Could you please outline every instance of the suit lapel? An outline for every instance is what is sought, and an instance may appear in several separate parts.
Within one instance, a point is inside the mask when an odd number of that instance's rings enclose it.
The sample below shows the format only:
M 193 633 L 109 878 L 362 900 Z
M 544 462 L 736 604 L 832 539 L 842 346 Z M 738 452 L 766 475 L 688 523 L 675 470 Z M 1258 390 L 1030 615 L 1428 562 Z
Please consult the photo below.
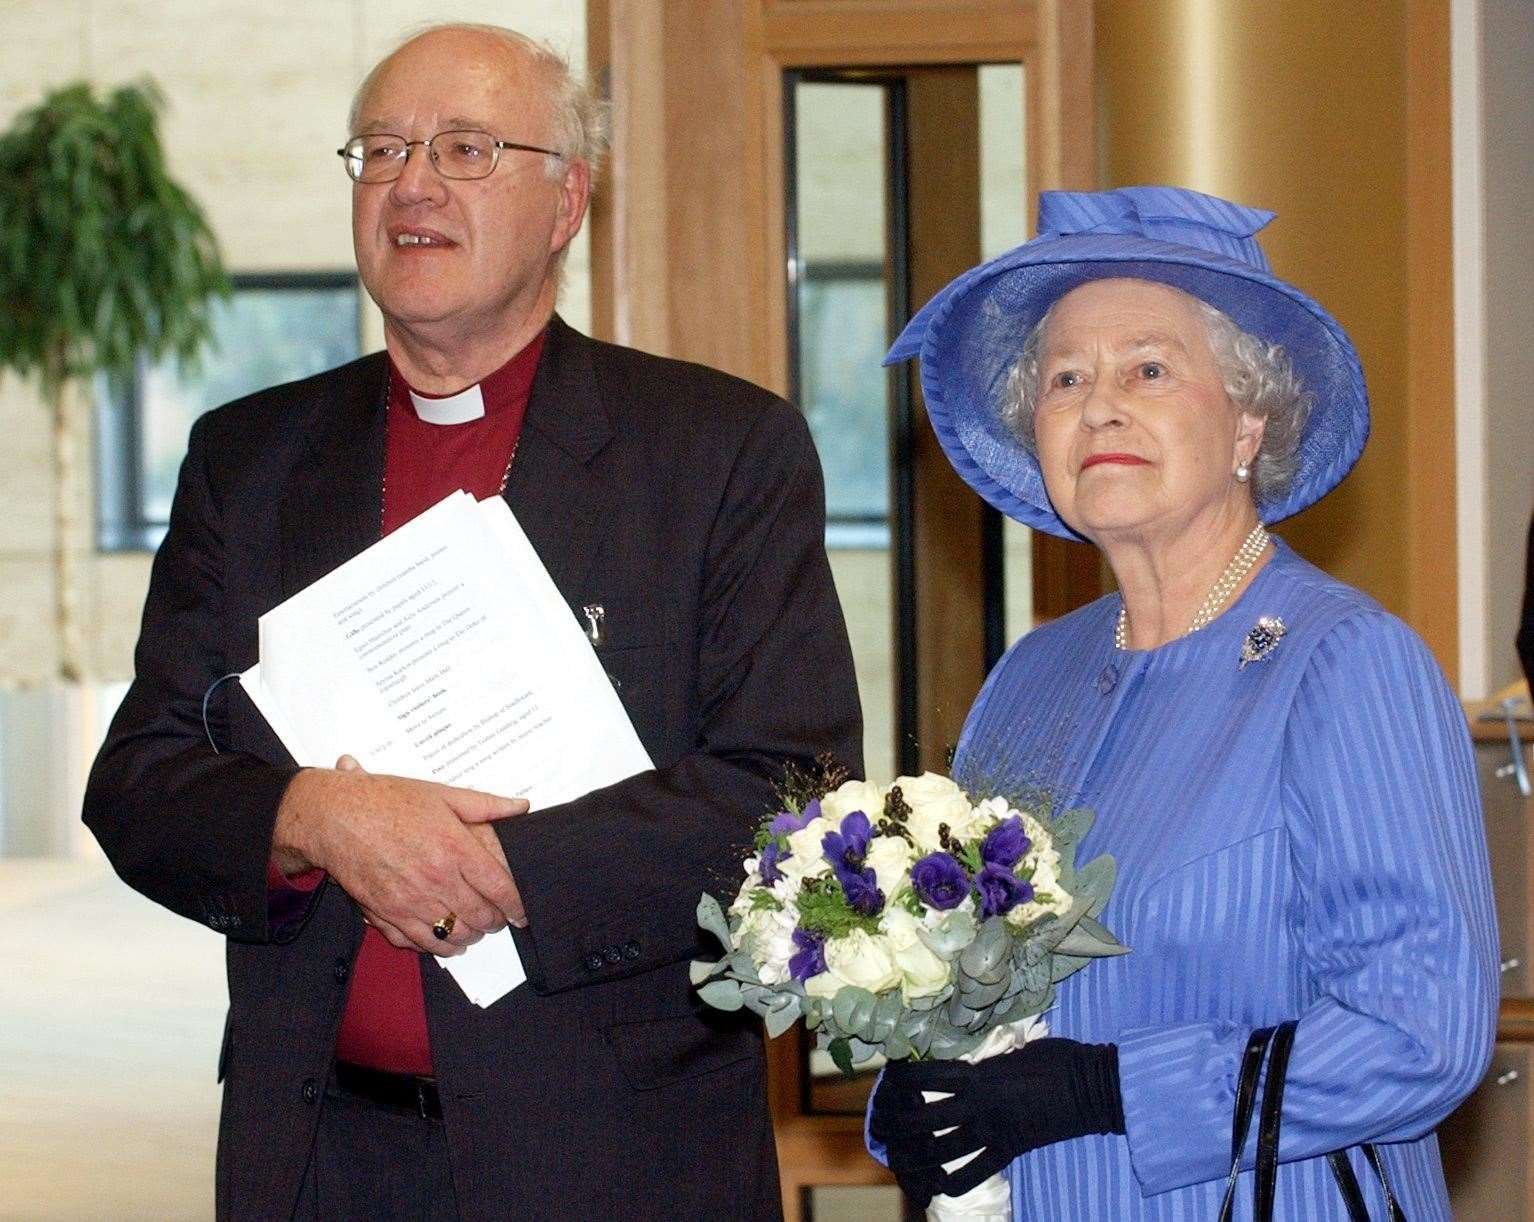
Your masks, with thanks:
M 512 510 L 555 583 L 573 607 L 580 605 L 582 589 L 603 535 L 612 525 L 613 497 L 590 463 L 612 438 L 612 427 L 601 401 L 591 357 L 591 342 L 554 316 L 530 395 L 526 420 L 505 495 Z
M 292 596 L 377 541 L 380 536 L 388 366 L 382 353 L 359 361 L 354 376 L 344 380 L 338 400 L 317 404 L 310 426 L 306 456 L 294 471 L 282 503 L 281 572 L 283 598 Z

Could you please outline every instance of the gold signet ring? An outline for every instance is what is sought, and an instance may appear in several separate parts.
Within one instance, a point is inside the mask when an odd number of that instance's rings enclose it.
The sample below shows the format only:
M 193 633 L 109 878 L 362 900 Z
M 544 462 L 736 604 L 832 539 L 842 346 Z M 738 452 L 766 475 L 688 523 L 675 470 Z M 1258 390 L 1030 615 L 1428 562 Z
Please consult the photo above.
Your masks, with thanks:
M 456 916 L 451 912 L 439 919 L 431 926 L 433 934 L 438 940 L 445 940 L 450 936 L 456 926 Z

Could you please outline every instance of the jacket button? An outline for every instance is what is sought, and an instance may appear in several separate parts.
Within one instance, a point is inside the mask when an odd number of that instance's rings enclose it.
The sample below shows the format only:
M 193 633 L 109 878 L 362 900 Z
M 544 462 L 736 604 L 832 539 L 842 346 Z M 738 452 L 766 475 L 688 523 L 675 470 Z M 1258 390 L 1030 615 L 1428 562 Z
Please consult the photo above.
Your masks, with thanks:
M 634 960 L 638 958 L 640 954 L 640 946 L 638 942 L 634 940 L 630 940 L 623 945 L 621 949 L 623 958 L 627 960 Z
M 301 1092 L 303 1100 L 308 1104 L 312 1104 L 316 1103 L 319 1097 L 319 1089 L 317 1081 L 313 1077 L 305 1080 L 302 1086 Z
M 622 955 L 618 947 L 610 946 L 603 949 L 602 953 L 606 963 L 613 965 L 620 963 L 622 959 Z
M 1097 678 L 1096 685 L 1098 691 L 1105 696 L 1111 693 L 1117 685 L 1119 678 L 1119 673 L 1117 667 L 1111 663 L 1104 667 Z
M 349 975 L 349 963 L 344 959 L 338 958 L 335 962 L 333 968 L 333 975 L 335 980 L 339 983 L 344 983 Z
M 593 952 L 584 957 L 582 962 L 585 969 L 589 972 L 594 973 L 600 971 L 604 965 L 604 959 L 603 955 L 597 952 Z

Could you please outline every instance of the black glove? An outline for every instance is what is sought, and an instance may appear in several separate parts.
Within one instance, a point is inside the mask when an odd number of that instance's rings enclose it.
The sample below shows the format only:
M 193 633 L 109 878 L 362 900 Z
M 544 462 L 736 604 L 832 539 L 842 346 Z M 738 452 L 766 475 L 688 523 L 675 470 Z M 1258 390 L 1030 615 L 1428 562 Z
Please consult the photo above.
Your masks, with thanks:
M 908 1061 L 889 1064 L 873 1100 L 869 1132 L 886 1146 L 890 1167 L 908 1195 L 923 1207 L 938 1193 L 955 1196 L 968 1192 L 1022 1154 L 1048 1144 L 1089 1134 L 1125 1132 L 1116 1044 L 1087 1044 L 1061 1038 L 1043 1038 L 1028 1043 L 1019 1050 L 972 1065 L 961 1061 Z M 950 1174 L 941 1165 L 978 1149 L 979 1155 Z M 953 1097 L 931 1103 L 923 1102 L 922 1090 L 948 1092 Z M 935 1130 L 954 1128 L 939 1138 Z

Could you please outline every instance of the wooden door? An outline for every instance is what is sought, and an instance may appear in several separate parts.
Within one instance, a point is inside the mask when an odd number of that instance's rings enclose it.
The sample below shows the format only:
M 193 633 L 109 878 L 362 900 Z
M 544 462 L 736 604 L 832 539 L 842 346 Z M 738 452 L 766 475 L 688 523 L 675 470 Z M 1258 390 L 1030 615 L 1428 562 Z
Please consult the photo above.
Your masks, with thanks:
M 651 0 L 588 0 L 589 62 L 615 106 L 613 160 L 592 212 L 594 330 L 604 338 L 707 363 L 791 395 L 806 373 L 793 322 L 803 303 L 793 228 L 793 92 L 798 82 L 866 82 L 900 95 L 902 129 L 888 150 L 900 164 L 886 174 L 885 245 L 840 262 L 845 276 L 874 275 L 888 291 L 884 341 L 926 297 L 979 259 L 976 176 L 977 65 L 1021 65 L 1019 207 L 1042 187 L 1093 185 L 1091 0 Z M 845 514 L 877 527 L 881 511 L 891 540 L 885 561 L 858 566 L 832 553 L 845 606 L 864 595 L 878 602 L 884 627 L 870 624 L 858 658 L 861 674 L 888 673 L 870 721 L 870 775 L 941 766 L 987 668 L 1005 638 L 1003 530 L 948 467 L 925 424 L 908 370 L 888 375 L 887 398 L 887 502 Z M 877 1186 L 891 1182 L 862 1149 L 860 1089 L 816 1077 L 796 1036 L 771 1046 L 772 1096 L 788 1217 L 808 1216 L 829 1186 Z M 1039 619 L 1056 616 L 1100 592 L 1096 555 L 1084 547 L 1035 536 L 1022 593 Z

